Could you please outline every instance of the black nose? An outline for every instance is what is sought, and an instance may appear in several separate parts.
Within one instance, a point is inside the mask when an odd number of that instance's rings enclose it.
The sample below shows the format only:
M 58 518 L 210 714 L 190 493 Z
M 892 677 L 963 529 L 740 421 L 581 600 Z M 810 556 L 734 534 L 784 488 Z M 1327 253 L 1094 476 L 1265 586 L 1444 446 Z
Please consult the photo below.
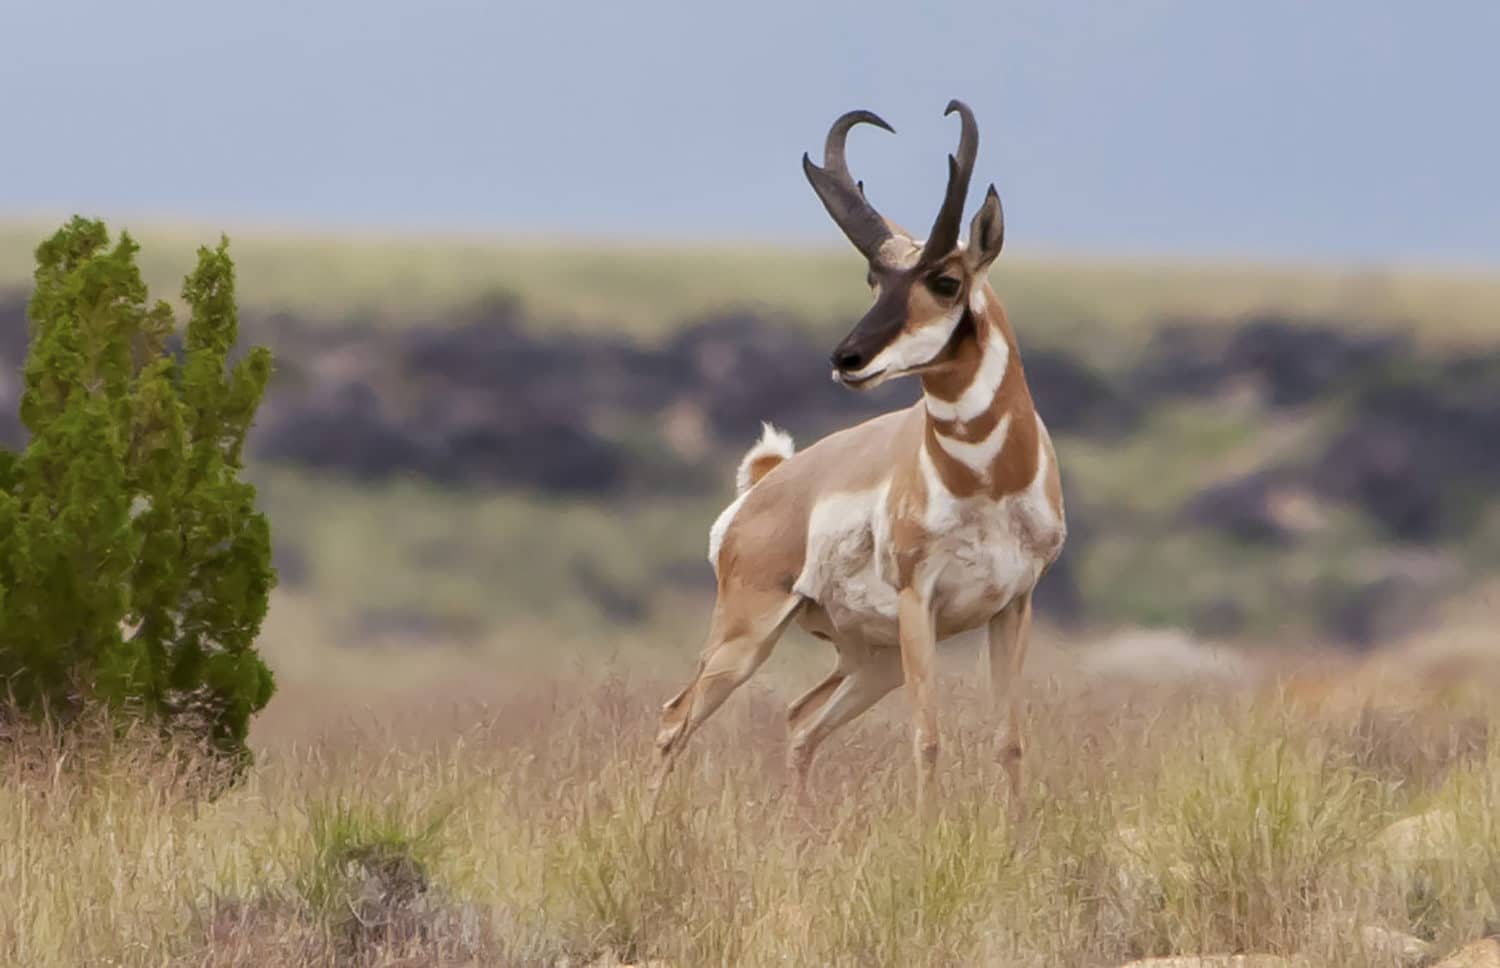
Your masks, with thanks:
M 835 369 L 845 372 L 856 371 L 864 367 L 865 361 L 863 354 L 856 350 L 836 349 L 829 359 Z

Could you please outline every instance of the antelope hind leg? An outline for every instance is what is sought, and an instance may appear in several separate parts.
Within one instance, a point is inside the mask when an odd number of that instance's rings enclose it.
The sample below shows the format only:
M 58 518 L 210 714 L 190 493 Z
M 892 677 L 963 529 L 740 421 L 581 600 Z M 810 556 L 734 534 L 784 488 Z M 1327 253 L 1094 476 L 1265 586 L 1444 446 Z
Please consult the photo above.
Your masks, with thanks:
M 656 742 L 658 765 L 651 787 L 654 801 L 683 748 L 695 730 L 765 661 L 801 602 L 796 595 L 745 589 L 736 595 L 720 594 L 694 680 L 663 706 Z

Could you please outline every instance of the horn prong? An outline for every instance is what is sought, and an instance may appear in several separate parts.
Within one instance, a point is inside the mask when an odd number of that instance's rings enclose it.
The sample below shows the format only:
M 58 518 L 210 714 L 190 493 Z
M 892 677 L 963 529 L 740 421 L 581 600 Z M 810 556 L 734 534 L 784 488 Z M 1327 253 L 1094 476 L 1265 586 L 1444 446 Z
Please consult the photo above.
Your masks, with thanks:
M 923 250 L 923 260 L 931 261 L 945 257 L 957 246 L 967 193 L 977 155 L 978 141 L 978 129 L 973 113 L 965 103 L 954 98 L 948 103 L 944 115 L 959 114 L 961 123 L 960 141 L 957 153 L 949 155 L 949 175 L 944 199 Z
M 860 252 L 871 262 L 877 261 L 881 246 L 891 235 L 890 228 L 865 197 L 862 182 L 856 183 L 850 175 L 845 157 L 845 148 L 848 131 L 861 122 L 894 133 L 894 129 L 878 115 L 866 110 L 854 110 L 846 113 L 834 121 L 825 140 L 823 166 L 814 166 L 805 152 L 803 162 L 804 172 L 830 215 Z

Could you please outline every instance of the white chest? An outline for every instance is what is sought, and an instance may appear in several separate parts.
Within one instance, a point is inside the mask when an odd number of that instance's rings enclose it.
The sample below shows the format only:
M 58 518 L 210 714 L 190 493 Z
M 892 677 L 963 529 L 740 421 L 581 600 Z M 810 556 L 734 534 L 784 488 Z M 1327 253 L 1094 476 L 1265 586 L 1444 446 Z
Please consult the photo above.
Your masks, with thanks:
M 981 626 L 1018 595 L 1032 589 L 1046 563 L 1031 537 L 1050 509 L 1043 503 L 1040 508 L 1024 493 L 993 502 L 956 503 L 945 510 L 948 526 L 932 531 L 930 554 L 926 557 L 933 611 L 939 635 L 944 637 Z
M 1016 597 L 1030 590 L 1059 551 L 1067 531 L 1059 510 L 1047 496 L 1049 472 L 1046 449 L 1030 484 L 1023 490 L 994 501 L 982 495 L 959 500 L 946 490 L 927 450 L 918 456 L 927 494 L 924 522 L 930 543 L 927 575 L 939 637 L 979 627 Z M 1002 432 L 1009 422 L 1003 420 L 995 433 Z

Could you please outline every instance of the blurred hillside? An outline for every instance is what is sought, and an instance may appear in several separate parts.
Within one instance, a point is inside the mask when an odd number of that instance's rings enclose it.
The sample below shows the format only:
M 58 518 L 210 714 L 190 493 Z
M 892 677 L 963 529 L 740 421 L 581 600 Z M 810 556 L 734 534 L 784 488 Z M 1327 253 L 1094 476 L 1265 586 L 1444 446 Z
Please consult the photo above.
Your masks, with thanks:
M 712 577 L 703 555 L 708 525 L 729 495 L 732 465 L 766 418 L 805 441 L 915 398 L 914 384 L 856 395 L 827 381 L 825 354 L 865 301 L 855 258 L 838 252 L 637 249 L 514 243 L 314 240 L 250 235 L 236 240 L 245 340 L 271 345 L 279 368 L 251 444 L 256 473 L 276 531 L 283 587 L 322 603 L 349 644 L 486 638 L 519 627 L 576 632 L 657 624 L 684 602 L 705 603 Z M 1073 530 L 1063 561 L 1042 586 L 1042 608 L 1053 622 L 1078 626 L 1175 625 L 1208 636 L 1270 642 L 1318 638 L 1364 649 L 1408 630 L 1500 569 L 1500 318 L 1500 279 L 1373 272 L 1016 263 L 994 275 L 1021 337 L 1028 378 L 1058 443 Z M 21 442 L 15 415 L 30 248 L 44 230 L 0 227 L 0 444 Z M 191 234 L 146 235 L 142 256 L 155 296 L 171 296 L 191 253 Z

